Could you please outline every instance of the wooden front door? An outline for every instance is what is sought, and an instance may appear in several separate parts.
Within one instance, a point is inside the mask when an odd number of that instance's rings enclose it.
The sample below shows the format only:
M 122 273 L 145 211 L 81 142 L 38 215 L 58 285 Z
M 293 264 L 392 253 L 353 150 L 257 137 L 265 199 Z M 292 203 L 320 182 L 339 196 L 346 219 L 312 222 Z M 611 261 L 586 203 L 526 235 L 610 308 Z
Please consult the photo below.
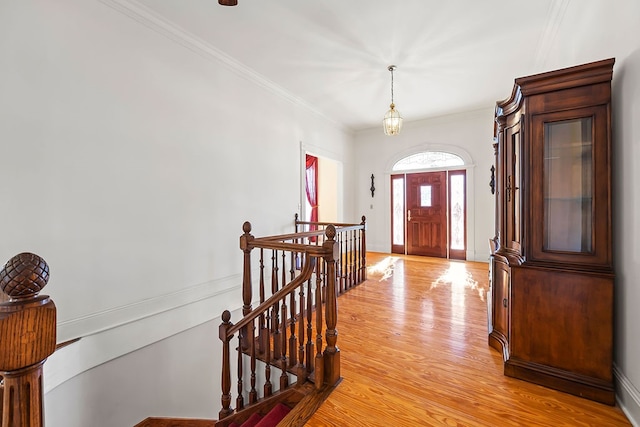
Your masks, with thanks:
M 447 193 L 446 178 L 446 172 L 437 172 L 406 174 L 407 238 L 407 254 L 440 257 L 447 257 L 447 206 L 446 197 Z

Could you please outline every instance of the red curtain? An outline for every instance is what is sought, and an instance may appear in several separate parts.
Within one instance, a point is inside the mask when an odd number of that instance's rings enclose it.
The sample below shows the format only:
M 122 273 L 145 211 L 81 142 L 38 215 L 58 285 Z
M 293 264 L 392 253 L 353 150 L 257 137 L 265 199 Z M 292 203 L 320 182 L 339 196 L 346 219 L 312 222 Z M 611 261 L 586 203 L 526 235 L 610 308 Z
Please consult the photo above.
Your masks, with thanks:
M 309 222 L 318 222 L 318 208 L 317 204 L 318 194 L 318 189 L 317 185 L 318 179 L 318 161 L 317 157 L 307 154 L 306 157 L 306 193 L 308 202 L 311 206 L 310 218 Z M 316 230 L 318 226 L 312 225 L 309 230 Z

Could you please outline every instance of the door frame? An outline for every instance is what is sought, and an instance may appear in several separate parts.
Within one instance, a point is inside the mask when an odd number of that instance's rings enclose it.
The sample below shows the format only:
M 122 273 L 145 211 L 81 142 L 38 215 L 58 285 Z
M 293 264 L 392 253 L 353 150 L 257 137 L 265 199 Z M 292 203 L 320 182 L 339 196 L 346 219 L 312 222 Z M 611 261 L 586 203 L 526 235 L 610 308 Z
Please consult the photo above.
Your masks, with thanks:
M 319 221 L 332 222 L 344 222 L 344 163 L 340 160 L 336 159 L 328 153 L 316 147 L 309 148 L 301 141 L 299 147 L 299 162 L 300 170 L 299 193 L 300 200 L 297 207 L 297 212 L 301 220 L 305 221 L 309 214 L 307 206 L 306 185 L 306 154 L 318 157 L 318 217 Z M 332 198 L 335 203 L 330 212 L 323 209 L 322 202 L 327 198 Z M 321 166 L 328 163 L 333 163 L 332 170 L 335 173 L 328 178 L 326 174 L 326 168 Z M 332 185 L 326 185 L 329 179 Z
M 391 217 L 393 207 L 391 203 L 391 176 L 415 172 L 423 172 L 449 170 L 466 170 L 466 201 L 467 205 L 466 214 L 467 223 L 466 256 L 467 260 L 486 262 L 489 256 L 489 249 L 488 244 L 486 252 L 476 247 L 476 210 L 483 211 L 489 210 L 493 212 L 493 197 L 476 197 L 475 182 L 475 164 L 473 158 L 466 148 L 450 143 L 446 144 L 423 142 L 399 150 L 388 156 L 385 168 L 385 203 L 387 207 L 384 212 L 385 220 L 385 227 L 392 227 Z M 463 161 L 462 165 L 449 167 L 405 169 L 394 169 L 395 165 L 403 159 L 416 154 L 426 152 L 444 152 L 453 154 L 460 157 Z M 384 245 L 390 249 L 393 240 L 392 231 L 388 229 L 387 238 L 392 239 Z M 489 170 L 486 170 L 487 186 L 489 186 Z

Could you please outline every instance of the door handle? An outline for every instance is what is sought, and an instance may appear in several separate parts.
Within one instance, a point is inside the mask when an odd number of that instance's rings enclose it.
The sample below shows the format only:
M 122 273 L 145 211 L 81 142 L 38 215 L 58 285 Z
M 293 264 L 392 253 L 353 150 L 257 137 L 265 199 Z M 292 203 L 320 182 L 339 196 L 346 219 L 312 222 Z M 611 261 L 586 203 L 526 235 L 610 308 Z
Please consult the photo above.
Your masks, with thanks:
M 515 191 L 519 189 L 519 187 L 515 186 L 515 182 L 513 186 L 512 185 L 512 177 L 510 174 L 507 179 L 506 194 L 507 192 L 507 202 L 511 202 L 512 191 L 515 195 Z
M 408 210 L 408 216 L 407 221 L 410 222 L 411 220 L 411 210 Z

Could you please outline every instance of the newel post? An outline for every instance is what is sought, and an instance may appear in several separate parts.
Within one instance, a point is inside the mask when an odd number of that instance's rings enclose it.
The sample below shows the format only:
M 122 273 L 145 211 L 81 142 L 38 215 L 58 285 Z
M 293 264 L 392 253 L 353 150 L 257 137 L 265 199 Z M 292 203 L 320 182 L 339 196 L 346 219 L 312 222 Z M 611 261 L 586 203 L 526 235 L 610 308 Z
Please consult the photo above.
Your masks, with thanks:
M 243 225 L 243 230 L 244 234 L 240 237 L 240 248 L 244 254 L 242 293 L 243 303 L 242 311 L 244 317 L 252 311 L 251 301 L 252 303 L 252 289 L 251 266 L 251 251 L 253 248 L 250 243 L 255 239 L 250 233 L 252 228 L 250 222 L 246 221 Z M 249 337 L 248 330 L 245 328 L 243 332 L 242 346 L 244 350 L 249 348 Z
M 43 365 L 47 358 L 56 350 L 56 306 L 48 296 L 38 295 L 49 279 L 49 267 L 41 257 L 31 253 L 22 253 L 11 258 L 0 272 L 0 288 L 10 299 L 0 304 L 0 374 L 4 379 L 4 390 L 2 406 L 2 427 L 40 427 L 44 425 L 43 376 Z
M 367 274 L 366 251 L 366 217 L 363 215 L 361 218 L 361 224 L 363 227 L 361 233 L 361 268 L 362 270 L 361 281 L 367 280 Z
M 340 351 L 336 344 L 338 333 L 336 328 L 337 322 L 337 304 L 336 281 L 336 271 L 335 266 L 336 260 L 339 256 L 339 244 L 335 241 L 336 231 L 334 225 L 329 225 L 325 230 L 326 239 L 322 246 L 329 252 L 324 257 L 326 269 L 325 273 L 327 278 L 325 302 L 326 324 L 326 341 L 327 345 L 323 353 L 324 365 L 324 373 L 325 383 L 329 385 L 335 385 L 340 378 Z

